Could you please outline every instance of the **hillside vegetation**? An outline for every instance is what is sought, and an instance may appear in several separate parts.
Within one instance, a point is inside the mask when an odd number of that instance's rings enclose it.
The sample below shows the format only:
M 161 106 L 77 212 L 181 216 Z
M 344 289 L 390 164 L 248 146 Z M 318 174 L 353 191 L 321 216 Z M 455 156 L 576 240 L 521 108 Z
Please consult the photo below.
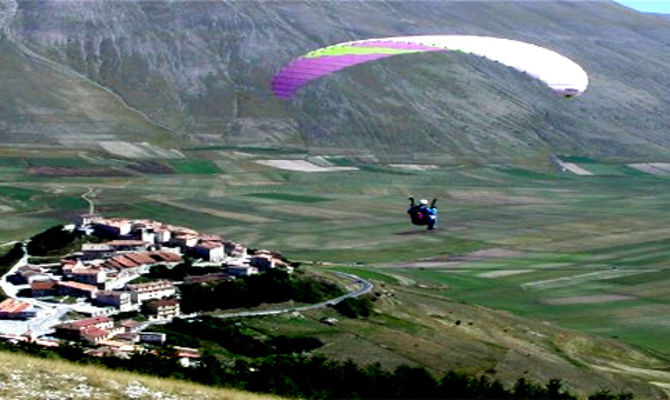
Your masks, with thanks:
M 62 398 L 75 399 L 79 398 L 114 399 L 224 399 L 247 400 L 280 399 L 276 396 L 260 395 L 229 389 L 214 388 L 172 379 L 164 379 L 117 371 L 113 371 L 98 367 L 77 365 L 65 361 L 44 359 L 1 351 L 0 356 L 0 397 L 16 399 L 51 399 Z
M 150 1 L 4 1 L 7 25 L 2 64 L 13 66 L 8 72 L 19 79 L 2 79 L 3 114 L 0 137 L 4 141 L 27 143 L 31 141 L 98 147 L 92 140 L 118 141 L 135 134 L 133 141 L 155 141 L 167 131 L 148 123 L 137 110 L 190 142 L 293 145 L 315 152 L 375 154 L 385 160 L 436 159 L 445 162 L 471 161 L 537 163 L 550 153 L 592 155 L 614 159 L 667 158 L 668 123 L 662 112 L 670 105 L 666 66 L 670 64 L 670 19 L 641 14 L 607 1 L 577 2 L 516 2 L 494 1 L 460 2 L 271 2 L 237 1 L 160 2 Z M 356 67 L 311 84 L 288 103 L 273 98 L 268 82 L 284 63 L 312 49 L 347 40 L 381 36 L 434 33 L 491 35 L 527 41 L 555 49 L 583 65 L 592 80 L 586 96 L 570 100 L 554 97 L 543 85 L 511 69 L 474 57 L 455 54 L 427 54 L 396 57 Z M 98 89 L 92 81 L 120 95 Z M 86 94 L 88 101 L 75 101 L 76 97 Z

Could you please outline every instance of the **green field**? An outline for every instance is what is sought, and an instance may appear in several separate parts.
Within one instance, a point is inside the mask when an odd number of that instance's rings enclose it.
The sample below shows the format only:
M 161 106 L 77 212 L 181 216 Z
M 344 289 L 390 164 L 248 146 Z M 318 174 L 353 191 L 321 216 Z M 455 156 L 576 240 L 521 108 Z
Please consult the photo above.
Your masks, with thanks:
M 34 158 L 30 157 L 32 158 L 27 159 L 27 163 L 31 166 L 56 167 L 70 168 L 91 167 L 93 164 L 81 158 L 70 157 L 54 158 Z
M 214 163 L 209 160 L 199 159 L 189 159 L 185 160 L 171 160 L 169 163 L 177 173 L 182 174 L 202 174 L 209 175 L 221 173 Z
M 29 164 L 22 158 L 15 157 L 9 158 L 0 157 L 0 168 L 6 168 L 8 167 L 19 168 L 25 167 Z
M 313 196 L 301 195 L 296 195 L 288 193 L 253 193 L 246 195 L 253 197 L 269 199 L 274 200 L 280 200 L 292 202 L 307 203 L 316 203 L 329 200 L 326 198 Z
M 104 215 L 156 219 L 217 234 L 253 247 L 279 250 L 290 259 L 303 262 L 303 268 L 322 268 L 353 273 L 376 283 L 378 314 L 365 320 L 345 321 L 334 329 L 317 322 L 321 317 L 333 315 L 332 309 L 310 313 L 303 319 L 255 319 L 253 329 L 274 334 L 314 335 L 327 344 L 316 352 L 340 359 L 351 357 L 364 364 L 377 360 L 391 366 L 406 363 L 424 365 L 439 373 L 453 367 L 475 372 L 494 370 L 502 380 L 522 375 L 529 364 L 536 366 L 531 374 L 535 380 L 555 375 L 574 380 L 579 390 L 592 390 L 598 383 L 610 385 L 613 381 L 602 377 L 593 365 L 614 360 L 633 367 L 670 368 L 670 326 L 665 319 L 670 311 L 670 221 L 666 218 L 670 201 L 670 180 L 648 175 L 606 173 L 585 177 L 556 172 L 492 166 L 443 168 L 426 171 L 395 170 L 383 165 L 372 165 L 357 171 L 305 173 L 276 170 L 252 162 L 267 155 L 263 152 L 239 154 L 241 150 L 224 148 L 197 151 L 204 159 L 166 160 L 178 173 L 158 175 L 135 173 L 131 176 L 95 178 L 59 177 L 57 181 L 25 174 L 19 164 L 7 163 L 0 192 L 1 242 L 25 238 L 88 210 L 80 195 L 94 187 L 96 211 Z M 441 222 L 433 234 L 407 223 L 407 196 L 437 198 Z M 520 327 L 528 325 L 544 335 L 542 355 L 527 361 L 521 348 L 535 346 Z M 618 372 L 614 375 L 633 379 L 640 393 L 651 393 L 641 372 Z M 616 355 L 639 351 L 644 362 Z M 94 157 L 100 165 L 112 165 L 113 161 Z M 214 165 L 228 165 L 235 170 L 219 171 Z M 70 154 L 52 156 L 64 163 Z M 613 170 L 624 171 L 621 166 L 608 164 Z M 587 369 L 588 383 L 580 376 Z M 552 356 L 564 360 L 555 365 Z

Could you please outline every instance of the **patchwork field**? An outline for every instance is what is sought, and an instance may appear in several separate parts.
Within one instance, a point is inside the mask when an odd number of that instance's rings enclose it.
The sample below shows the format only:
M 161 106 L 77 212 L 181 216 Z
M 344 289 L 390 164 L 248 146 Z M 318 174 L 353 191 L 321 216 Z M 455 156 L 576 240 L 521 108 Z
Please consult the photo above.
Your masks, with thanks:
M 499 349 L 495 343 L 506 340 L 506 350 L 516 346 L 501 328 L 468 347 L 472 332 L 449 336 L 449 345 L 434 338 L 450 306 L 469 310 L 461 320 L 466 325 L 468 318 L 481 327 L 474 310 L 496 309 L 525 323 L 544 321 L 562 332 L 547 349 L 532 362 L 534 377 L 548 377 L 553 373 L 565 373 L 567 377 L 578 377 L 580 372 L 541 367 L 554 356 L 590 365 L 587 369 L 614 368 L 614 361 L 602 364 L 589 359 L 597 350 L 573 350 L 574 341 L 561 342 L 565 336 L 578 334 L 641 352 L 655 361 L 633 365 L 620 358 L 629 369 L 652 365 L 655 372 L 670 367 L 670 245 L 670 221 L 667 217 L 670 201 L 670 177 L 580 158 L 566 160 L 594 172 L 591 177 L 548 169 L 530 170 L 497 166 L 440 166 L 428 169 L 395 167 L 364 163 L 352 158 L 328 157 L 326 162 L 358 169 L 317 173 L 280 169 L 256 163 L 262 159 L 317 161 L 321 159 L 288 150 L 223 147 L 182 150 L 183 158 L 162 160 L 107 158 L 103 153 L 52 151 L 47 159 L 27 148 L 0 152 L 0 243 L 21 239 L 89 210 L 82 195 L 92 189 L 96 211 L 105 215 L 152 218 L 222 235 L 255 248 L 278 249 L 291 259 L 303 261 L 307 268 L 332 268 L 360 275 L 395 293 L 378 319 L 344 326 L 323 353 L 355 356 L 358 349 L 391 365 L 409 360 L 441 371 L 448 367 L 474 368 L 466 359 L 489 365 L 502 378 L 523 372 L 525 353 Z M 437 198 L 440 218 L 437 231 L 429 233 L 408 223 L 406 210 L 410 194 L 416 198 Z M 29 173 L 34 165 L 67 168 L 108 168 L 126 172 L 127 176 L 61 176 L 56 179 Z M 434 351 L 447 351 L 451 358 L 443 364 L 434 364 L 427 355 Z M 629 373 L 642 383 L 653 371 Z M 413 354 L 399 350 L 410 342 Z M 422 313 L 409 312 L 409 303 Z M 655 380 L 670 383 L 669 377 Z

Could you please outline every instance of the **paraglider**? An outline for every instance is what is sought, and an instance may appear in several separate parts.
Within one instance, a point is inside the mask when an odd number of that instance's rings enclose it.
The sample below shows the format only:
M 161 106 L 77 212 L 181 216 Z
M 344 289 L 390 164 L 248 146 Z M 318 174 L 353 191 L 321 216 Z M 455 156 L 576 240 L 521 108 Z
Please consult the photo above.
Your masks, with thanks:
M 272 80 L 272 90 L 277 97 L 285 99 L 291 98 L 297 90 L 316 79 L 351 66 L 396 55 L 429 52 L 439 52 L 456 51 L 486 58 L 526 73 L 543 82 L 555 93 L 564 97 L 580 96 L 588 87 L 588 76 L 582 67 L 568 58 L 551 50 L 525 42 L 501 38 L 481 36 L 453 35 L 428 35 L 378 38 L 345 42 L 312 51 L 288 63 L 280 71 Z
M 410 217 L 412 224 L 419 226 L 427 226 L 427 230 L 434 230 L 438 222 L 437 213 L 437 209 L 435 206 L 437 199 L 433 199 L 430 205 L 426 199 L 422 199 L 416 204 L 413 197 L 409 197 L 410 205 L 407 211 Z

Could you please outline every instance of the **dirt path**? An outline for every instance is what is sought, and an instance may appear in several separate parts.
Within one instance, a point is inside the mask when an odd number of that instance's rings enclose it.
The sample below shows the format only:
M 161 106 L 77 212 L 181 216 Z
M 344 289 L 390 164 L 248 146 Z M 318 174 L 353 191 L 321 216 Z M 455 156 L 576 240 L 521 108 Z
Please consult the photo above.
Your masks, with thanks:
M 89 209 L 88 214 L 90 215 L 94 214 L 95 209 L 95 205 L 92 199 L 87 196 L 94 194 L 94 190 L 92 187 L 88 187 L 88 191 L 85 193 L 81 195 L 81 198 L 85 200 L 89 205 Z

